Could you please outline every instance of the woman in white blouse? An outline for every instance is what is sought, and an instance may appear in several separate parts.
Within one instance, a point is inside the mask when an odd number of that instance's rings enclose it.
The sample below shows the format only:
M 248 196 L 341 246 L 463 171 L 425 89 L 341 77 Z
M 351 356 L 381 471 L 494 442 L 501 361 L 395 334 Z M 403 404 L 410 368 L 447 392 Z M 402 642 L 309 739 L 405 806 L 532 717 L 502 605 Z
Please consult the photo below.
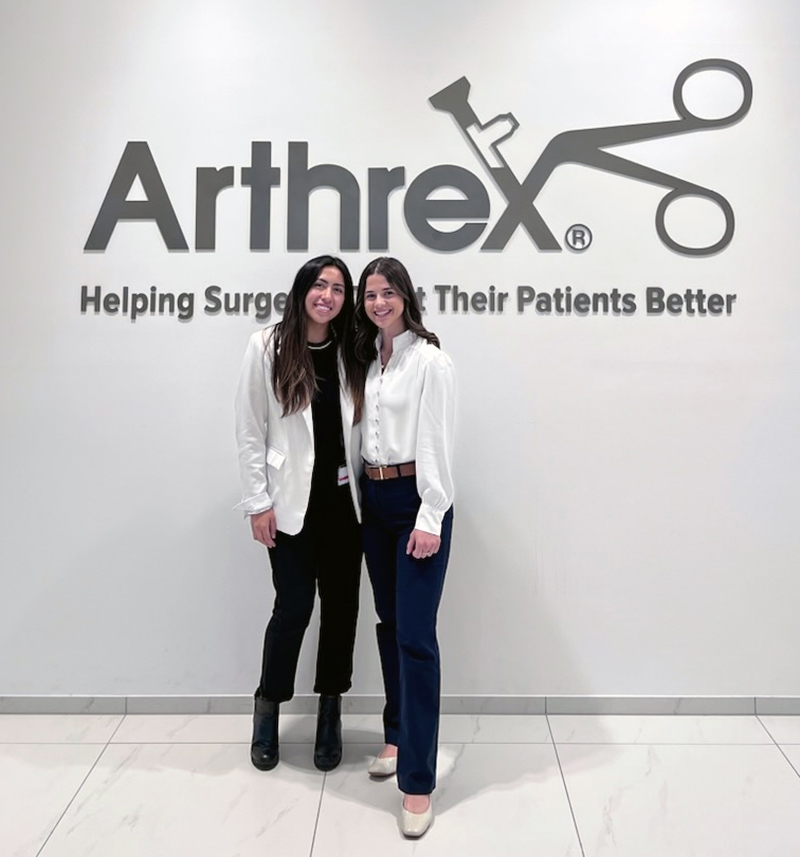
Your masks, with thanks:
M 401 828 L 405 836 L 420 837 L 432 823 L 431 793 L 435 786 L 440 694 L 440 666 L 435 623 L 450 550 L 454 492 L 452 474 L 455 378 L 451 359 L 440 350 L 438 338 L 424 328 L 416 293 L 406 268 L 397 259 L 382 257 L 370 262 L 360 277 L 356 305 L 356 356 L 364 374 L 363 397 L 359 385 L 354 392 L 356 420 L 361 417 L 361 453 L 365 464 L 361 481 L 364 549 L 378 617 L 377 633 L 386 697 L 383 719 L 386 746 L 368 769 L 372 776 L 388 776 L 396 772 L 402 793 Z

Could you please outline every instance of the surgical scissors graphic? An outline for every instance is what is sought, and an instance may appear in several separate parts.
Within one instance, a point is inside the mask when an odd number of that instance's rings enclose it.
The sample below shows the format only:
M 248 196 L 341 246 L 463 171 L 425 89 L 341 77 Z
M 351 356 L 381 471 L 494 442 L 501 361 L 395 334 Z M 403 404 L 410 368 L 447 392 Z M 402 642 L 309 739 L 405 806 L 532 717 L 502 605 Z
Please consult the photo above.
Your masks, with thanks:
M 469 103 L 470 83 L 464 76 L 430 98 L 433 107 L 451 114 L 508 202 L 508 206 L 484 242 L 483 249 L 494 250 L 503 249 L 517 226 L 522 225 L 541 250 L 561 250 L 560 245 L 534 205 L 534 201 L 555 168 L 564 163 L 580 164 L 668 188 L 668 193 L 660 200 L 655 217 L 656 231 L 663 243 L 673 250 L 686 255 L 704 256 L 713 254 L 725 248 L 733 237 L 735 221 L 733 210 L 726 198 L 717 192 L 606 151 L 612 147 L 685 133 L 729 126 L 741 120 L 751 107 L 753 93 L 752 80 L 741 65 L 726 59 L 703 59 L 687 65 L 678 75 L 673 90 L 673 102 L 679 119 L 650 123 L 572 130 L 557 135 L 548 144 L 524 180 L 519 181 L 497 147 L 515 132 L 519 124 L 512 114 L 502 114 L 482 124 Z M 725 219 L 725 232 L 717 242 L 705 247 L 692 247 L 678 243 L 667 232 L 664 219 L 669 205 L 683 197 L 698 197 L 710 200 L 722 209 Z M 685 104 L 683 92 L 689 77 L 706 70 L 721 70 L 734 75 L 742 86 L 743 94 L 741 106 L 728 116 L 708 119 L 693 114 Z M 481 139 L 491 132 L 492 126 L 498 123 L 509 129 L 486 148 Z

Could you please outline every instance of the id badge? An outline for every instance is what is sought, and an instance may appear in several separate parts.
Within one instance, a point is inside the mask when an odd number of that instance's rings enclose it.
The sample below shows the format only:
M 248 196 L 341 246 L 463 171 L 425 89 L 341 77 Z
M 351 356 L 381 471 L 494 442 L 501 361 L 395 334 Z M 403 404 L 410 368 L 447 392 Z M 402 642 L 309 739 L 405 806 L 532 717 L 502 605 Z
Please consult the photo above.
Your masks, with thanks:
M 349 484 L 349 475 L 346 466 L 343 465 L 338 468 L 338 486 L 340 487 Z

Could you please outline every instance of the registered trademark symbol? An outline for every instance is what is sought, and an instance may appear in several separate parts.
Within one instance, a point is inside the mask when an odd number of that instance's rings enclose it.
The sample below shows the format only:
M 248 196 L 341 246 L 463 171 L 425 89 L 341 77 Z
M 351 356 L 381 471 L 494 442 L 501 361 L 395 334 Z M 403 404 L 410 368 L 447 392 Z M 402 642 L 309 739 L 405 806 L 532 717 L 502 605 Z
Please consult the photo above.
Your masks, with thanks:
M 581 252 L 587 250 L 592 242 L 592 234 L 590 229 L 586 226 L 582 224 L 576 224 L 568 228 L 564 239 L 571 250 Z

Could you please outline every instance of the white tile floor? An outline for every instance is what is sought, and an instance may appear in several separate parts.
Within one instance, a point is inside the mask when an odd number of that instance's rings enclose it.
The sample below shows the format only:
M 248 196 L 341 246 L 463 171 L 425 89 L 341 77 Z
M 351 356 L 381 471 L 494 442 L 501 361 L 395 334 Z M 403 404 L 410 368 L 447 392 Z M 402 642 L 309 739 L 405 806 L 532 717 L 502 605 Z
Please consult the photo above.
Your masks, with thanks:
M 324 776 L 311 764 L 314 718 L 302 714 L 282 717 L 282 762 L 273 772 L 259 773 L 248 763 L 250 717 L 237 715 L 28 716 L 0 714 L 0 853 L 5 857 L 250 857 L 390 857 L 395 854 L 501 857 L 798 857 L 800 846 L 800 716 L 575 716 L 453 715 L 442 717 L 435 823 L 420 842 L 403 841 L 395 821 L 400 800 L 395 781 L 372 781 L 365 772 L 368 761 L 381 744 L 378 716 L 345 715 L 345 759 L 338 769 Z

